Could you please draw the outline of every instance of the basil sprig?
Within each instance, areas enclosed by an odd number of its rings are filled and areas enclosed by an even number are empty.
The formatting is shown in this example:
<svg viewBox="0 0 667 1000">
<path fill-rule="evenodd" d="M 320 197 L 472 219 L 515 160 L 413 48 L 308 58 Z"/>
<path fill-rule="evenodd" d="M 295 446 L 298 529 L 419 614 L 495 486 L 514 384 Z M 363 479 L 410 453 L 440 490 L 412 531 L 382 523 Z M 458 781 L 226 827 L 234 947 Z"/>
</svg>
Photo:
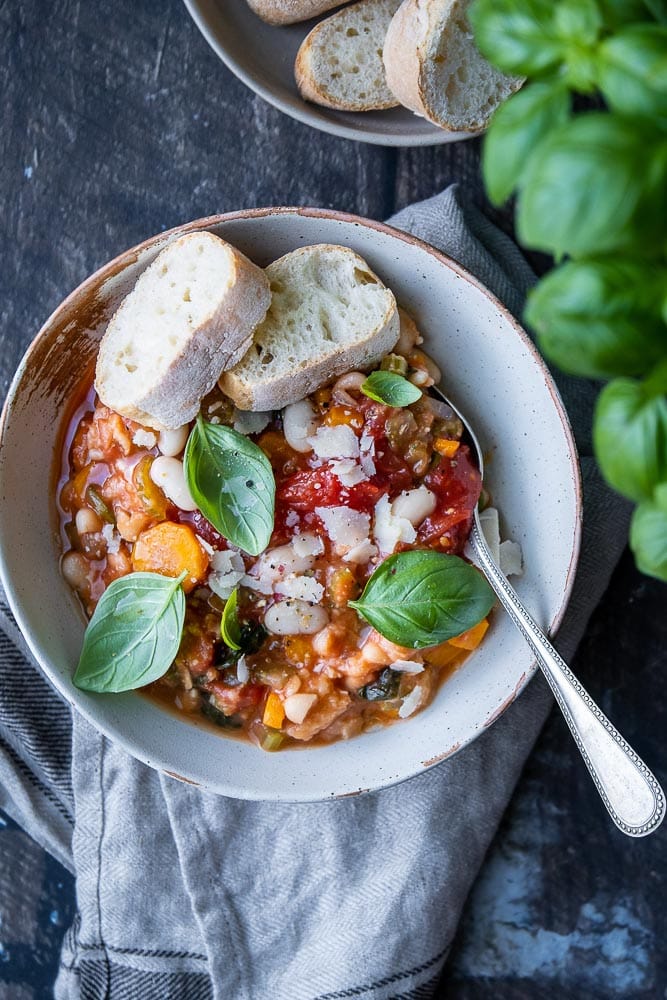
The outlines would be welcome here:
<svg viewBox="0 0 667 1000">
<path fill-rule="evenodd" d="M 383 636 L 401 647 L 422 648 L 437 645 L 470 629 L 486 616 L 495 602 L 495 596 L 490 586 L 479 571 L 460 557 L 430 551 L 412 550 L 390 556 L 374 571 L 359 600 L 348 603 Z"/>
<path fill-rule="evenodd" d="M 373 400 L 394 407 L 405 407 L 417 401 L 422 395 L 421 390 L 401 375 L 383 370 L 379 370 L 372 373 L 362 384 L 360 388 L 361 392 Z"/>
<path fill-rule="evenodd" d="M 238 588 L 235 588 L 225 604 L 222 615 L 220 628 L 221 636 L 226 645 L 231 649 L 237 651 L 241 651 L 241 628 L 238 616 Z"/>
<path fill-rule="evenodd" d="M 184 455 L 185 474 L 192 497 L 203 514 L 224 537 L 251 555 L 257 556 L 267 547 L 273 530 L 275 497 L 275 481 L 269 460 L 259 447 L 243 435 L 226 426 L 205 422 L 200 414 L 189 436 Z"/>
<path fill-rule="evenodd" d="M 87 691 L 118 693 L 144 686 L 160 678 L 167 670 L 176 656 L 180 644 L 185 614 L 185 598 L 181 585 L 188 573 L 184 572 L 176 579 L 148 572 L 130 573 L 113 581 L 104 592 L 87 627 L 81 656 L 73 679 L 76 686 Z"/>
<path fill-rule="evenodd" d="M 483 175 L 490 198 L 499 204 L 515 192 L 517 229 L 522 244 L 554 255 L 559 265 L 529 294 L 525 318 L 536 332 L 542 351 L 565 371 L 584 377 L 612 379 L 601 395 L 594 417 L 593 440 L 600 469 L 610 485 L 639 504 L 633 518 L 630 541 L 641 570 L 667 581 L 667 505 L 664 500 L 667 483 L 667 59 L 667 0 L 473 0 L 468 12 L 477 45 L 490 62 L 509 73 L 527 79 L 522 89 L 501 106 L 490 123 L 483 149 Z M 581 109 L 577 94 L 595 98 L 596 110 Z"/>
</svg>

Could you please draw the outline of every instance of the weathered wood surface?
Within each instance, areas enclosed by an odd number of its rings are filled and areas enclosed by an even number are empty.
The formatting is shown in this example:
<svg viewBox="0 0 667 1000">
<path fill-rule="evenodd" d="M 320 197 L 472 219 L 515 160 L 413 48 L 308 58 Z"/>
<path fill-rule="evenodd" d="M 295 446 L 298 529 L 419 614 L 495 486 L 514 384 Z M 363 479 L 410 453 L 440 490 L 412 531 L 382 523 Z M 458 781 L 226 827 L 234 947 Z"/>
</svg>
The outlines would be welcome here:
<svg viewBox="0 0 667 1000">
<path fill-rule="evenodd" d="M 221 65 L 197 31 L 179 0 L 88 0 L 0 1 L 0 79 L 2 86 L 0 181 L 3 239 L 0 248 L 0 390 L 3 396 L 25 347 L 53 308 L 88 274 L 117 253 L 149 235 L 189 219 L 243 207 L 284 204 L 329 206 L 380 219 L 456 180 L 480 193 L 478 141 L 426 149 L 389 151 L 327 136 L 290 120 L 253 95 Z M 595 997 L 647 1000 L 664 996 L 667 979 L 665 900 L 667 893 L 666 831 L 640 843 L 624 839 L 608 822 L 561 720 L 553 716 L 539 743 L 473 894 L 442 984 L 442 995 L 455 1000 L 560 1000 Z M 597 613 L 574 666 L 627 737 L 666 779 L 665 726 L 667 711 L 664 677 L 667 632 L 665 587 L 640 577 L 627 556 L 616 572 L 605 602 Z M 34 956 L 12 954 L 12 888 L 0 894 L 2 958 L 0 984 L 34 981 L 34 996 L 45 995 L 55 935 L 36 934 Z M 71 885 L 64 875 L 47 879 L 39 917 L 69 911 Z M 17 837 L 0 831 L 0 850 L 17 850 Z"/>
</svg>

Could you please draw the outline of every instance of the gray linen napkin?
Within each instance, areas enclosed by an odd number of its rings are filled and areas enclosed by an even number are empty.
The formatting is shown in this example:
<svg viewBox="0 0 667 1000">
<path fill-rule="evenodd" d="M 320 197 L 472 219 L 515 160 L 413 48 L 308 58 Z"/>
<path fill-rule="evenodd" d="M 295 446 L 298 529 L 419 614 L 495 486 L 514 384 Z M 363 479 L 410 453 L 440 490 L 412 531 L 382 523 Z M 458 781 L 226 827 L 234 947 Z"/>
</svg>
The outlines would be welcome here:
<svg viewBox="0 0 667 1000">
<path fill-rule="evenodd" d="M 279 1000 L 426 1000 L 437 982 L 465 900 L 526 759 L 551 707 L 547 685 L 537 678 L 503 717 L 464 752 L 399 786 L 355 798 L 317 804 L 248 803 L 204 793 L 145 767 L 107 740 L 58 699 L 30 659 L 5 607 L 0 608 L 0 803 L 45 848 L 77 875 L 78 917 L 65 938 L 56 998 L 97 998 Z M 400 212 L 390 223 L 416 234 L 456 258 L 490 287 L 518 315 L 533 275 L 517 249 L 453 186 L 440 195 Z M 589 430 L 593 385 L 558 379 L 580 441 L 582 456 L 586 520 L 579 575 L 557 645 L 570 658 L 594 607 L 604 590 L 625 538 L 627 507 L 601 483 L 590 456 Z"/>
</svg>

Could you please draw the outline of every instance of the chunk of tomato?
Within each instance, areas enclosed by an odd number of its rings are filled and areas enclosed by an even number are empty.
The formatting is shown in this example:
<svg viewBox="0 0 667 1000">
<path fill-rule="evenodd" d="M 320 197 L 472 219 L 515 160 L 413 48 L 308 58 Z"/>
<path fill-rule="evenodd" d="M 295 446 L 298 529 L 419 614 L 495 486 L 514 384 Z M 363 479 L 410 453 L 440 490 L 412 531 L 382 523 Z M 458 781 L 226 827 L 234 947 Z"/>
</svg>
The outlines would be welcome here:
<svg viewBox="0 0 667 1000">
<path fill-rule="evenodd" d="M 449 536 L 451 550 L 460 550 L 468 535 L 473 511 L 479 499 L 482 485 L 479 471 L 471 459 L 469 448 L 463 444 L 453 458 L 443 457 L 436 467 L 424 477 L 424 484 L 436 495 L 437 505 L 433 513 L 421 523 L 418 534 L 419 542 L 430 545 L 442 536 Z"/>
</svg>

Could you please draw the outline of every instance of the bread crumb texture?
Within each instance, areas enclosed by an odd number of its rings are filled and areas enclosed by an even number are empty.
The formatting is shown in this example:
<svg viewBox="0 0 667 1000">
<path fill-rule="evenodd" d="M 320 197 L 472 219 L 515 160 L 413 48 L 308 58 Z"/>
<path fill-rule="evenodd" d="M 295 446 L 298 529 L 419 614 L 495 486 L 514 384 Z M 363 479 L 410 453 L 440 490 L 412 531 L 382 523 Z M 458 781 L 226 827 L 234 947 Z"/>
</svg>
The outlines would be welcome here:
<svg viewBox="0 0 667 1000">
<path fill-rule="evenodd" d="M 394 297 L 359 255 L 346 248 L 324 244 L 301 248 L 286 255 L 266 268 L 273 298 L 265 319 L 255 331 L 252 346 L 242 361 L 222 377 L 221 386 L 243 408 L 277 408 L 302 397 L 322 382 L 363 361 L 371 363 L 392 347 L 398 338 L 398 315 Z"/>
<path fill-rule="evenodd" d="M 431 30 L 426 38 L 422 68 L 422 95 L 431 119 L 451 129 L 478 130 L 485 127 L 492 113 L 520 84 L 520 80 L 506 75 L 491 65 L 478 51 L 467 15 L 470 0 L 437 0 L 430 10 L 432 26 L 437 7 L 441 8 L 440 30 Z"/>
<path fill-rule="evenodd" d="M 297 59 L 297 80 L 303 97 L 336 108 L 353 111 L 376 110 L 396 106 L 398 102 L 387 85 L 383 63 L 383 44 L 391 20 L 402 0 L 362 0 L 328 18 L 313 29 L 304 41 Z"/>
</svg>

